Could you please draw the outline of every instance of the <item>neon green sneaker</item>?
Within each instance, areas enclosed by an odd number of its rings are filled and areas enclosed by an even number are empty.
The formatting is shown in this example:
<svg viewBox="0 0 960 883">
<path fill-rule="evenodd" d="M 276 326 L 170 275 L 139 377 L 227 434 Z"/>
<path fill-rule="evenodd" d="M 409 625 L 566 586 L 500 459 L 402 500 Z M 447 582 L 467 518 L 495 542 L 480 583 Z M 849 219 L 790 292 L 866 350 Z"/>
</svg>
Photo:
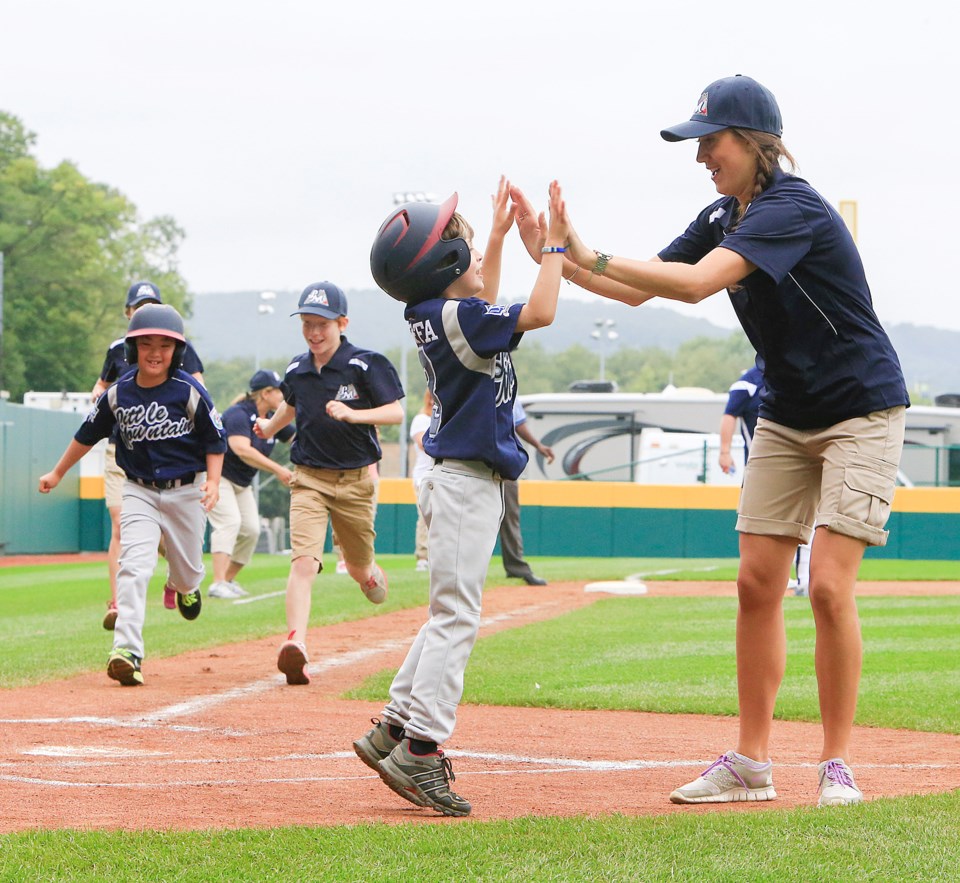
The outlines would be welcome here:
<svg viewBox="0 0 960 883">
<path fill-rule="evenodd" d="M 112 651 L 108 661 L 107 671 L 108 677 L 119 682 L 122 686 L 134 686 L 143 685 L 144 681 L 141 669 L 141 658 L 135 655 L 131 651 L 124 648 L 119 648 Z"/>
</svg>

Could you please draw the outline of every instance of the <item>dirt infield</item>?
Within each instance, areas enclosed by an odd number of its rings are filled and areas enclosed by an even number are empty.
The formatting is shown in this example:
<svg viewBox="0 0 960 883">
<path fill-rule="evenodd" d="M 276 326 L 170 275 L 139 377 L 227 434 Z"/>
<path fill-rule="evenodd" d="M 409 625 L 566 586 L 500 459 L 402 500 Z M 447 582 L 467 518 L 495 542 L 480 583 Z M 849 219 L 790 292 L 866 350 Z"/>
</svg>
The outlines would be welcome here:
<svg viewBox="0 0 960 883">
<path fill-rule="evenodd" d="M 418 608 L 310 631 L 312 685 L 289 688 L 275 669 L 277 638 L 224 646 L 146 663 L 144 688 L 120 688 L 100 672 L 30 688 L 0 691 L 0 833 L 36 828 L 131 829 L 185 829 L 423 821 L 457 824 L 402 801 L 353 755 L 350 742 L 366 730 L 379 705 L 337 698 L 371 673 L 400 663 L 425 614 Z M 818 724 L 774 723 L 777 799 L 770 804 L 691 808 L 672 806 L 666 795 L 736 742 L 736 719 L 703 716 L 462 706 L 454 739 L 447 747 L 457 774 L 456 789 L 474 803 L 473 819 L 495 819 L 526 815 L 627 814 L 768 810 L 815 803 Z M 854 738 L 857 779 L 868 797 L 928 793 L 960 788 L 960 736 L 858 728 Z M 583 584 L 564 583 L 541 588 L 501 587 L 487 592 L 481 635 L 549 618 L 607 596 L 583 592 Z M 858 594 L 959 594 L 960 583 L 863 583 Z M 731 583 L 650 583 L 649 594 L 734 594 Z"/>
</svg>

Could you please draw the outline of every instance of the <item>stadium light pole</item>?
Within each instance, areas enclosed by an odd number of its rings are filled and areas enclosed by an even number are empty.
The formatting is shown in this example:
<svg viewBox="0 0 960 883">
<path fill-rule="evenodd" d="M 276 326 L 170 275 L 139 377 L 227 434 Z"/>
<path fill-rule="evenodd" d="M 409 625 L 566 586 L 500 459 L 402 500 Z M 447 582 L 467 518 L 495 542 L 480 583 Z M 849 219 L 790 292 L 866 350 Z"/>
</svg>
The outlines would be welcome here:
<svg viewBox="0 0 960 883">
<path fill-rule="evenodd" d="M 259 315 L 269 315 L 274 313 L 275 309 L 271 302 L 276 299 L 277 295 L 272 291 L 264 291 L 259 294 L 260 303 L 257 306 L 257 311 Z M 255 371 L 260 371 L 260 346 L 261 334 L 256 334 L 255 359 Z"/>
<path fill-rule="evenodd" d="M 605 357 L 607 341 L 615 341 L 619 336 L 617 331 L 613 330 L 616 324 L 614 320 L 610 319 L 598 319 L 594 322 L 595 328 L 590 334 L 591 338 L 599 341 L 599 368 L 600 366 L 599 378 L 601 381 L 605 380 Z"/>
</svg>

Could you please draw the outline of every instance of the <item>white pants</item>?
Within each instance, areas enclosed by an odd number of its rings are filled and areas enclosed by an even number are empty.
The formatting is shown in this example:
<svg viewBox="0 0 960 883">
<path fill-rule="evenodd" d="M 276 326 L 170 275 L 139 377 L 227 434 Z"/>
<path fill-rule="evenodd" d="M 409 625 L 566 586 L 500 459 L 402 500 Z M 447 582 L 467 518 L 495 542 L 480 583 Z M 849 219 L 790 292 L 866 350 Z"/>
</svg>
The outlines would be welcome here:
<svg viewBox="0 0 960 883">
<path fill-rule="evenodd" d="M 114 649 L 126 649 L 142 659 L 144 655 L 142 632 L 144 622 L 148 586 L 157 564 L 159 539 L 164 538 L 169 573 L 167 584 L 176 591 L 185 594 L 197 589 L 204 577 L 202 549 L 206 518 L 201 502 L 204 474 L 198 474 L 194 484 L 171 490 L 159 490 L 143 487 L 129 480 L 124 482 L 120 526 L 120 554 L 117 581 L 117 600 L 118 614 L 114 635 Z"/>
<path fill-rule="evenodd" d="M 435 465 L 422 482 L 418 502 L 427 525 L 430 566 L 430 594 L 429 619 L 420 630 L 390 688 L 390 699 L 381 716 L 389 723 L 404 727 L 407 737 L 444 743 L 454 730 L 458 705 L 462 695 L 464 671 L 479 630 L 483 587 L 503 515 L 502 481 L 484 464 L 473 461 L 446 460 Z"/>
<path fill-rule="evenodd" d="M 252 558 L 261 531 L 260 518 L 252 486 L 243 487 L 223 478 L 220 483 L 220 495 L 217 504 L 209 513 L 209 520 L 212 528 L 211 541 L 211 552 L 228 554 L 233 562 L 243 565 L 248 564 Z"/>
</svg>

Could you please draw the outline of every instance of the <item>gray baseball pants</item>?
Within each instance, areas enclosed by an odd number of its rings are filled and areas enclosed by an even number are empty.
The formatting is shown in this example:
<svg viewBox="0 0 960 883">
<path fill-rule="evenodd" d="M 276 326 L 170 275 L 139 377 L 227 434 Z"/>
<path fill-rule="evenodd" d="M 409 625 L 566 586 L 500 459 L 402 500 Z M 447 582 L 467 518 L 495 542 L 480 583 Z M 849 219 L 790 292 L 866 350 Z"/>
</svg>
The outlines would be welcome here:
<svg viewBox="0 0 960 883">
<path fill-rule="evenodd" d="M 454 731 L 457 708 L 463 692 L 464 671 L 479 630 L 483 587 L 503 514 L 502 480 L 481 462 L 444 459 L 436 463 L 422 481 L 418 502 L 427 525 L 430 566 L 430 595 L 429 618 L 420 630 L 390 688 L 390 699 L 381 716 L 388 722 L 403 727 L 408 737 L 444 743 Z"/>
<path fill-rule="evenodd" d="M 188 593 L 197 589 L 204 577 L 202 551 L 206 514 L 201 504 L 203 474 L 199 474 L 193 484 L 170 490 L 160 490 L 144 487 L 129 480 L 124 481 L 120 525 L 120 554 L 117 581 L 117 599 L 118 615 L 114 635 L 114 649 L 127 649 L 140 658 L 144 656 L 143 630 L 148 586 L 157 564 L 159 539 L 164 538 L 169 573 L 166 584 L 180 593 Z"/>
</svg>

